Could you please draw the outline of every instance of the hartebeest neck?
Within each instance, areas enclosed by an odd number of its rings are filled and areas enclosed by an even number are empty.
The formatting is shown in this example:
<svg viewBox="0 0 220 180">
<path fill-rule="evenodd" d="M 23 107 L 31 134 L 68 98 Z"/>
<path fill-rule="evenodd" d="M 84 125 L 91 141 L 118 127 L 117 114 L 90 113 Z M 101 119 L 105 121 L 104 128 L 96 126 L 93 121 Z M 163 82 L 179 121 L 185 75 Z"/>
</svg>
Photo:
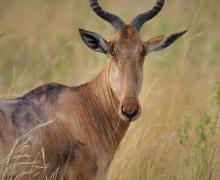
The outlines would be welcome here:
<svg viewBox="0 0 220 180">
<path fill-rule="evenodd" d="M 89 84 L 90 87 L 93 88 L 94 96 L 99 104 L 100 109 L 97 112 L 102 113 L 102 117 L 106 117 L 101 119 L 101 124 L 102 122 L 103 129 L 108 134 L 106 138 L 111 141 L 110 143 L 113 149 L 111 150 L 116 150 L 118 146 L 125 134 L 130 124 L 121 119 L 118 113 L 119 104 L 119 100 L 116 96 L 110 85 L 109 80 L 109 68 L 107 67 L 99 73 L 99 75 L 92 81 Z"/>
<path fill-rule="evenodd" d="M 111 156 L 113 156 L 117 149 L 129 126 L 129 123 L 125 122 L 120 118 L 118 113 L 119 101 L 111 88 L 109 81 L 109 72 L 108 67 L 99 73 L 99 75 L 94 79 L 81 87 L 85 93 L 89 95 L 87 102 L 92 106 L 88 107 L 93 113 L 93 114 L 90 120 L 94 128 L 94 132 L 98 138 L 99 143 L 101 143 L 106 152 Z"/>
</svg>

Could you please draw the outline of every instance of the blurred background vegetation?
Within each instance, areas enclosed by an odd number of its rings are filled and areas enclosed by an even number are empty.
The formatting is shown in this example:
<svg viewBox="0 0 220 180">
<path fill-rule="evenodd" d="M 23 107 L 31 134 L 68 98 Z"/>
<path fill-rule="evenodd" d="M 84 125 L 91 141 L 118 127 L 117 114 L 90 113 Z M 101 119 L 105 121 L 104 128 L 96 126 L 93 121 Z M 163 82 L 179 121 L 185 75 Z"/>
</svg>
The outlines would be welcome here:
<svg viewBox="0 0 220 180">
<path fill-rule="evenodd" d="M 151 54 L 146 58 L 143 89 L 140 98 L 142 106 L 142 115 L 140 119 L 132 124 L 117 153 L 108 174 L 109 180 L 161 180 L 220 179 L 220 141 L 218 133 L 219 129 L 218 122 L 219 103 L 220 57 L 220 0 L 168 0 L 163 10 L 157 17 L 145 24 L 141 32 L 142 39 L 146 40 L 161 34 L 168 34 L 186 29 L 190 31 L 168 49 L 158 53 Z M 0 0 L 0 98 L 7 98 L 15 97 L 39 85 L 49 82 L 57 82 L 69 85 L 78 85 L 92 79 L 106 64 L 107 58 L 101 54 L 92 52 L 82 43 L 77 29 L 82 28 L 100 33 L 104 37 L 109 40 L 113 37 L 114 32 L 111 26 L 99 18 L 90 10 L 88 1 L 72 0 Z M 116 13 L 128 22 L 137 14 L 151 8 L 156 0 L 110 0 L 100 0 L 101 5 L 107 10 Z"/>
</svg>

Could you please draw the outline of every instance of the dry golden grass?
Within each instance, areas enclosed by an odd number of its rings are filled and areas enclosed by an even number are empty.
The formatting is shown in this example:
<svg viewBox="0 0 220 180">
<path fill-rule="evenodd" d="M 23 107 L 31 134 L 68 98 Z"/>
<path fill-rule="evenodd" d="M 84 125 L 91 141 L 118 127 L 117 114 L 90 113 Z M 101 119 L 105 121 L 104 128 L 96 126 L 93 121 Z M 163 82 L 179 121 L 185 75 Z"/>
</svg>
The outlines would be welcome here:
<svg viewBox="0 0 220 180">
<path fill-rule="evenodd" d="M 218 180 L 220 176 L 220 153 L 219 126 L 215 124 L 216 134 L 209 130 L 215 121 L 219 121 L 217 114 L 218 104 L 212 102 L 213 89 L 215 82 L 220 80 L 220 19 L 220 0 L 184 0 L 169 0 L 160 15 L 145 25 L 141 33 L 144 40 L 147 40 L 153 36 L 161 34 L 167 34 L 188 28 L 188 34 L 168 49 L 162 52 L 149 55 L 146 59 L 144 81 L 142 92 L 140 99 L 142 106 L 142 115 L 140 119 L 132 124 L 121 145 L 108 174 L 109 180 L 195 180 L 206 179 Z M 85 47 L 78 34 L 78 28 L 83 28 L 100 33 L 107 39 L 112 38 L 114 32 L 110 26 L 92 13 L 88 6 L 88 1 L 72 0 L 40 0 L 36 1 L 32 0 L 15 1 L 9 0 L 0 0 L 0 98 L 15 97 L 22 94 L 26 91 L 43 83 L 54 81 L 70 85 L 78 85 L 93 78 L 106 64 L 106 57 L 92 52 Z M 127 22 L 139 12 L 149 8 L 153 5 L 154 0 L 123 0 L 119 1 L 115 0 L 107 1 L 102 0 L 101 2 L 105 8 L 122 16 Z M 189 122 L 191 128 L 185 127 L 186 142 L 182 144 L 180 131 Z M 198 131 L 206 131 L 208 138 L 200 142 Z M 200 124 L 205 122 L 204 113 L 212 116 L 211 121 L 205 124 L 202 130 Z"/>
<path fill-rule="evenodd" d="M 34 157 L 32 153 L 33 149 L 31 143 L 34 136 L 39 133 L 39 131 L 53 123 L 53 121 L 48 122 L 40 125 L 34 128 L 30 131 L 25 134 L 18 139 L 17 140 L 6 157 L 0 159 L 0 179 L 7 180 L 12 180 L 16 179 L 19 180 L 28 179 L 30 180 L 34 178 L 34 177 L 38 177 L 38 179 L 46 179 L 55 180 L 57 176 L 58 172 L 58 168 L 49 178 L 47 175 L 47 169 L 48 165 L 46 164 L 46 160 L 44 148 L 42 147 L 40 151 Z"/>
</svg>

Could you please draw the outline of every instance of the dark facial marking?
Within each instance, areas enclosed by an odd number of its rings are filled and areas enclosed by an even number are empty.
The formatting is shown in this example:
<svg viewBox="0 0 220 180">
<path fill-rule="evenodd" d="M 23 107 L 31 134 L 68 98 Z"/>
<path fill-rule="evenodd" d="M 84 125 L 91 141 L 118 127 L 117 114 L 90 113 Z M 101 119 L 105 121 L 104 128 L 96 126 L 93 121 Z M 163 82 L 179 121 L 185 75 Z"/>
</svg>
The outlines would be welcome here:
<svg viewBox="0 0 220 180">
<path fill-rule="evenodd" d="M 130 38 L 129 37 L 129 34 L 128 29 L 126 29 L 122 31 L 122 37 L 126 39 Z"/>
<path fill-rule="evenodd" d="M 135 38 L 136 38 L 137 34 L 137 32 L 135 32 L 135 31 L 132 27 L 126 26 L 128 27 L 123 27 L 125 28 L 121 29 L 120 35 L 121 39 L 126 40 L 132 39 L 131 40 Z"/>
<path fill-rule="evenodd" d="M 94 163 L 92 170 L 92 174 L 95 176 L 97 174 L 98 168 L 96 162 L 94 160 L 93 165 Z"/>
</svg>

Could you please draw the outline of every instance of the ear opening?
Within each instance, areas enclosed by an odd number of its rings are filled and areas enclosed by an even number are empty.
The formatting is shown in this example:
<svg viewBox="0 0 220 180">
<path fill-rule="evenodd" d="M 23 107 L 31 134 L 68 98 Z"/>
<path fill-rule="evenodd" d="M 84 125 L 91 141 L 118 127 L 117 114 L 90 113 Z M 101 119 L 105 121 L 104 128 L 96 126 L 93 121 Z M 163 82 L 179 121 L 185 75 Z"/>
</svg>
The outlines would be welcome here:
<svg viewBox="0 0 220 180">
<path fill-rule="evenodd" d="M 107 42 L 103 37 L 98 34 L 94 32 L 87 31 L 82 29 L 79 29 L 79 32 L 83 41 L 87 46 L 89 48 L 94 51 L 99 52 L 106 54 L 108 53 L 108 44 Z"/>
</svg>

